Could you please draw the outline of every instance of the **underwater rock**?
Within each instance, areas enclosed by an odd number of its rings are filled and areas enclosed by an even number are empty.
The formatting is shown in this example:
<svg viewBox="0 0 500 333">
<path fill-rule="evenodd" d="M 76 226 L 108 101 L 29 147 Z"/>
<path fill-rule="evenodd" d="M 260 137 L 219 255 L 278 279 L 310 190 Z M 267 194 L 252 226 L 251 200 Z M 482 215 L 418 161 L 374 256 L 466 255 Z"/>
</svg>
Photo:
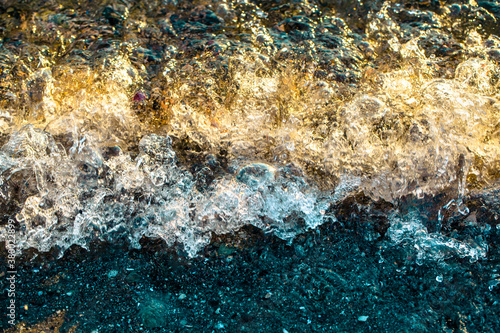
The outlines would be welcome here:
<svg viewBox="0 0 500 333">
<path fill-rule="evenodd" d="M 144 300 L 140 303 L 139 308 L 139 315 L 142 320 L 145 327 L 148 328 L 158 328 L 165 327 L 168 322 L 172 320 L 173 310 L 167 302 L 161 299 L 156 296 L 151 295 L 147 295 Z"/>
<path fill-rule="evenodd" d="M 140 91 L 138 92 L 134 95 L 133 100 L 135 102 L 141 102 L 147 98 L 146 94 L 144 92 Z"/>
<path fill-rule="evenodd" d="M 498 63 L 500 63 L 500 49 L 498 48 L 494 49 L 491 49 L 487 51 L 487 53 L 490 58 Z"/>
<path fill-rule="evenodd" d="M 205 24 L 209 26 L 223 23 L 223 20 L 216 15 L 213 11 L 209 10 L 204 10 L 199 14 L 199 18 L 198 18 L 201 22 L 201 23 Z"/>
<path fill-rule="evenodd" d="M 114 6 L 106 6 L 103 11 L 102 14 L 105 19 L 113 26 L 116 26 L 122 24 L 127 18 L 129 13 L 127 8 L 125 6 L 121 5 L 116 5 Z"/>
<path fill-rule="evenodd" d="M 158 20 L 158 24 L 162 32 L 167 35 L 170 36 L 174 37 L 178 35 L 177 34 L 172 25 L 170 18 L 164 18 L 166 19 L 162 19 Z"/>
<path fill-rule="evenodd" d="M 497 3 L 499 2 L 487 1 L 477 1 L 478 6 L 483 8 L 487 10 L 490 13 L 498 20 L 500 20 L 500 5 Z"/>
<path fill-rule="evenodd" d="M 284 31 L 288 33 L 289 32 L 296 30 L 301 31 L 309 31 L 313 30 L 314 26 L 312 25 L 314 24 L 312 20 L 304 16 L 294 16 L 294 17 L 286 19 L 277 25 L 283 27 Z"/>
<path fill-rule="evenodd" d="M 52 92 L 53 88 L 53 82 L 52 71 L 48 68 L 42 68 L 33 73 L 30 77 L 27 82 L 28 95 L 32 103 L 38 103 L 42 102 L 44 98 L 49 97 Z"/>
</svg>

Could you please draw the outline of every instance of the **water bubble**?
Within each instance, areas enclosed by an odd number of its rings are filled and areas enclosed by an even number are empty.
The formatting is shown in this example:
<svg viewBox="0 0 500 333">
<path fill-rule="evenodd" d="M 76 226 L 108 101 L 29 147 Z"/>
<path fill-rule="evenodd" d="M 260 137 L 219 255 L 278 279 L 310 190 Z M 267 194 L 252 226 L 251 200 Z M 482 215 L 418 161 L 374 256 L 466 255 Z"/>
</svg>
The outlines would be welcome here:
<svg viewBox="0 0 500 333">
<path fill-rule="evenodd" d="M 238 173 L 237 178 L 238 180 L 252 188 L 258 187 L 266 183 L 271 181 L 274 177 L 274 168 L 264 164 L 260 163 L 253 163 L 248 165 L 243 166 Z"/>
</svg>

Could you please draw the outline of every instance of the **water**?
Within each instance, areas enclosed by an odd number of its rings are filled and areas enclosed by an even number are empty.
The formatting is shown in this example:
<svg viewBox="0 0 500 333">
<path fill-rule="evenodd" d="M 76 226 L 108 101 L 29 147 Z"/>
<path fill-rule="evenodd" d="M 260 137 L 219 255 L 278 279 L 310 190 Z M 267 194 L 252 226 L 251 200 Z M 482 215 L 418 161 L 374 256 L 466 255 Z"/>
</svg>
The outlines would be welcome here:
<svg viewBox="0 0 500 333">
<path fill-rule="evenodd" d="M 111 332 L 209 331 L 256 332 L 406 331 L 411 332 L 500 332 L 499 256 L 500 216 L 500 7 L 496 1 L 472 1 L 244 0 L 137 0 L 77 2 L 73 1 L 0 0 L 0 244 L 0 282 L 2 307 L 14 303 L 15 320 L 2 314 L 0 324 L 6 331 Z"/>
<path fill-rule="evenodd" d="M 136 249 L 142 237 L 162 238 L 168 247 L 178 243 L 193 257 L 209 243 L 213 234 L 229 234 L 249 224 L 287 240 L 324 223 L 336 223 L 338 218 L 331 208 L 351 196 L 362 193 L 373 202 L 385 201 L 395 206 L 393 213 L 387 213 L 389 238 L 395 244 L 409 243 L 418 253 L 418 260 L 447 258 L 451 252 L 474 261 L 486 257 L 488 245 L 483 242 L 456 240 L 438 228 L 429 231 L 416 214 L 399 212 L 400 201 L 445 195 L 449 204 L 440 202 L 433 223 L 443 226 L 444 214 L 467 217 L 471 212 L 464 202 L 474 193 L 493 193 L 498 190 L 500 150 L 498 65 L 494 53 L 499 38 L 483 30 L 466 29 L 452 42 L 444 42 L 441 28 L 453 14 L 451 5 L 437 13 L 407 10 L 387 3 L 367 14 L 364 27 L 351 25 L 350 16 L 336 15 L 329 6 L 303 3 L 293 10 L 293 18 L 281 21 L 267 4 L 239 2 L 206 4 L 190 13 L 175 2 L 152 5 L 173 11 L 169 15 L 155 18 L 151 10 L 127 5 L 108 6 L 102 14 L 106 21 L 100 27 L 65 10 L 45 9 L 30 18 L 5 14 L 3 20 L 21 22 L 22 37 L 12 28 L 4 29 L 2 57 L 4 90 L 0 113 L 0 200 L 3 213 L 0 239 L 7 237 L 6 220 L 13 219 L 18 227 L 18 254 L 31 247 L 43 252 L 58 248 L 61 256 L 73 244 L 87 248 L 94 239 L 128 243 Z M 88 28 L 80 37 L 70 33 L 87 24 Z M 238 18 L 242 10 L 251 16 L 245 23 Z M 421 20 L 428 26 L 407 26 L 409 22 Z M 96 40 L 95 34 L 106 37 L 108 42 Z M 10 47 L 15 40 L 22 42 L 19 48 Z M 461 54 L 452 53 L 457 44 Z M 152 18 L 140 17 L 143 11 Z"/>
</svg>

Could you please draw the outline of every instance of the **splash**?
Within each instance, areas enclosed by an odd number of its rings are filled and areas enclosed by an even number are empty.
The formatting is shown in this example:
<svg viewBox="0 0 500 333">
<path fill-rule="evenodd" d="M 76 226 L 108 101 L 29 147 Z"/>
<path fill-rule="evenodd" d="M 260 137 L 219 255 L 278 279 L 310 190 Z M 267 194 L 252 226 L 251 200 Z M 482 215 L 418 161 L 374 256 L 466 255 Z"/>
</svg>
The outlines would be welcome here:
<svg viewBox="0 0 500 333">
<path fill-rule="evenodd" d="M 462 258 L 468 258 L 471 263 L 485 258 L 489 247 L 483 237 L 479 237 L 475 240 L 463 241 L 455 239 L 451 237 L 447 237 L 439 233 L 430 233 L 423 224 L 422 220 L 417 211 L 413 211 L 403 216 L 396 214 L 391 215 L 391 226 L 388 231 L 389 238 L 396 244 L 403 244 L 412 248 L 415 253 L 417 264 L 421 264 L 426 260 L 442 260 L 456 256 Z"/>
<path fill-rule="evenodd" d="M 186 60 L 176 56 L 186 45 L 166 47 L 160 60 L 156 53 L 128 42 L 99 45 L 93 54 L 71 52 L 72 44 L 61 39 L 57 57 L 33 48 L 24 61 L 37 58 L 38 65 L 22 73 L 0 105 L 0 203 L 4 218 L 15 218 L 19 225 L 19 250 L 33 247 L 43 252 L 57 246 L 63 252 L 73 244 L 86 247 L 94 240 L 126 241 L 136 248 L 143 236 L 163 239 L 169 246 L 179 242 L 192 257 L 210 241 L 211 235 L 229 233 L 250 224 L 288 241 L 307 230 L 336 219 L 329 208 L 351 195 L 362 193 L 374 201 L 383 200 L 397 205 L 399 199 L 411 196 L 422 198 L 451 190 L 458 211 L 467 212 L 463 202 L 469 191 L 493 186 L 500 175 L 500 116 L 498 64 L 486 55 L 495 39 L 483 40 L 479 34 L 471 31 L 466 39 L 470 51 L 449 68 L 420 45 L 432 38 L 432 32 L 405 36 L 385 4 L 366 27 L 367 41 L 360 42 L 340 18 L 328 17 L 317 23 L 300 18 L 285 20 L 271 30 L 260 24 L 261 14 L 240 28 L 252 30 L 260 47 L 232 53 L 227 35 L 219 34 L 201 48 L 208 52 Z M 415 216 L 392 218 L 389 236 L 396 244 L 408 239 L 418 250 L 419 258 L 446 258 L 449 252 L 475 259 L 485 256 L 485 246 L 465 244 L 427 231 Z M 160 19 L 161 35 L 176 35 L 174 30 L 196 32 L 196 26 L 169 19 Z M 368 63 L 361 72 L 361 58 L 370 61 L 375 55 L 395 57 L 397 65 Z M 235 5 L 218 9 L 228 22 L 235 19 Z M 36 17 L 32 29 L 33 39 L 47 21 Z M 207 27 L 223 21 L 206 13 L 202 17 Z M 334 57 L 327 61 L 307 54 L 329 54 L 338 47 Z M 293 53 L 286 33 L 301 41 Z M 11 51 L 3 50 L 3 60 L 16 61 Z M 316 32 L 329 51 L 313 43 Z M 293 61 L 289 55 L 300 55 L 303 50 L 304 59 Z M 329 67 L 338 69 L 335 78 L 326 71 Z M 6 238 L 5 226 L 0 226 L 0 239 Z M 141 28 L 146 22 L 133 21 Z M 350 69 L 348 77 L 340 69 Z M 150 30 L 151 39 L 158 32 Z M 67 54 L 67 62 L 60 61 Z"/>
<path fill-rule="evenodd" d="M 27 196 L 16 219 L 22 226 L 19 236 L 21 249 L 33 247 L 45 252 L 56 246 L 63 251 L 74 244 L 86 247 L 93 239 L 103 239 L 111 241 L 128 240 L 133 247 L 138 247 L 142 236 L 161 238 L 170 246 L 176 242 L 183 244 L 188 254 L 193 255 L 209 242 L 211 233 L 223 234 L 233 231 L 247 224 L 255 225 L 284 239 L 292 239 L 297 233 L 321 224 L 329 204 L 328 196 L 307 183 L 300 169 L 292 165 L 275 167 L 261 163 L 250 163 L 231 166 L 236 172 L 215 180 L 211 186 L 202 193 L 196 189 L 192 174 L 185 169 L 176 165 L 176 160 L 169 136 L 148 135 L 143 137 L 139 144 L 139 155 L 134 159 L 116 148 L 103 155 L 87 135 L 69 155 L 48 133 L 28 125 L 12 135 L 1 151 L 2 165 L 9 168 L 2 173 L 4 185 L 3 197 L 8 200 L 14 186 L 24 187 L 21 191 Z M 26 184 L 13 183 L 9 181 L 21 173 Z"/>
</svg>

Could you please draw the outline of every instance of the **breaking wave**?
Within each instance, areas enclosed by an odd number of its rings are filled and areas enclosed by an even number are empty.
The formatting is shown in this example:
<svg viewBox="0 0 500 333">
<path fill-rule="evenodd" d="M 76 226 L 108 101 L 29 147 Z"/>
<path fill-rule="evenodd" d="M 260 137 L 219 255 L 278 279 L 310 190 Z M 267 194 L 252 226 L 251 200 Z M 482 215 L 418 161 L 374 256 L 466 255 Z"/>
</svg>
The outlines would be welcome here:
<svg viewBox="0 0 500 333">
<path fill-rule="evenodd" d="M 268 57 L 250 53 L 236 57 L 226 67 L 207 72 L 193 66 L 184 68 L 184 76 L 178 75 L 175 58 L 165 62 L 157 79 L 161 84 L 147 93 L 138 88 L 144 83 L 142 70 L 119 52 L 96 56 L 93 67 L 63 65 L 42 67 L 32 72 L 23 82 L 23 94 L 15 95 L 0 110 L 0 206 L 5 218 L 13 218 L 18 224 L 18 249 L 35 248 L 44 252 L 56 247 L 63 252 L 73 244 L 86 247 L 94 240 L 125 241 L 138 248 L 141 237 L 162 238 L 169 246 L 180 242 L 191 257 L 210 242 L 212 233 L 221 234 L 233 232 L 245 225 L 252 225 L 289 241 L 299 233 L 337 219 L 331 207 L 351 195 L 362 193 L 374 201 L 382 200 L 396 205 L 404 197 L 424 198 L 446 191 L 452 191 L 456 209 L 465 216 L 469 213 L 463 199 L 472 191 L 494 185 L 500 174 L 500 105 L 498 97 L 498 64 L 484 57 L 471 56 L 457 65 L 454 73 L 442 73 L 439 63 L 421 49 L 416 38 L 403 43 L 391 39 L 392 52 L 398 56 L 398 68 L 378 69 L 367 66 L 362 73 L 359 86 L 318 79 L 314 67 L 295 69 L 284 60 L 281 71 L 271 71 Z M 394 215 L 390 217 L 389 238 L 394 244 L 409 243 L 417 249 L 419 258 L 445 258 L 450 252 L 476 260 L 485 256 L 487 245 L 463 242 L 428 231 L 416 215 Z M 479 55 L 488 43 L 472 33 L 470 45 Z M 374 20 L 368 33 L 378 34 L 380 22 Z M 0 239 L 6 239 L 6 225 L 0 227 Z"/>
</svg>

